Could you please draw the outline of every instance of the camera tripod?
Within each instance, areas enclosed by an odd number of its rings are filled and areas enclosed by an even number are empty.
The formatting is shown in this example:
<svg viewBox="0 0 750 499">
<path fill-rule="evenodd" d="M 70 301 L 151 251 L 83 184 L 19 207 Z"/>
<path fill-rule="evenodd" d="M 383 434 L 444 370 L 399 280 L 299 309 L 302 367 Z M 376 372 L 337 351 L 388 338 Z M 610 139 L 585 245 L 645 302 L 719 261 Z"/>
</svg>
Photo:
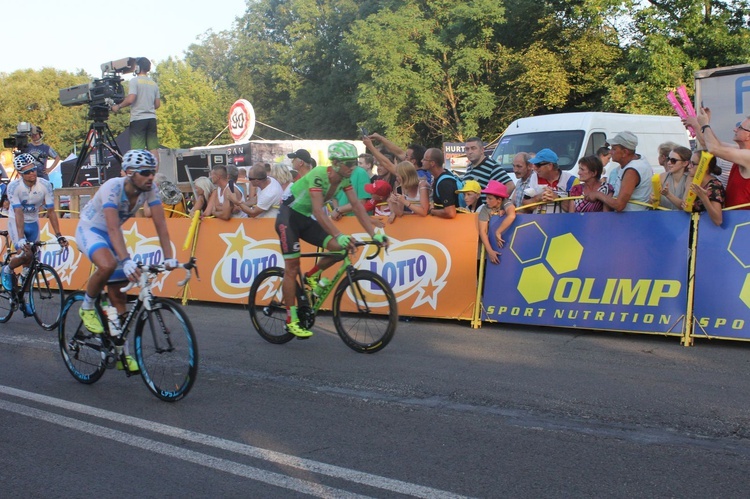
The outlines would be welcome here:
<svg viewBox="0 0 750 499">
<path fill-rule="evenodd" d="M 112 157 L 120 164 L 122 160 L 122 154 L 106 121 L 99 119 L 95 119 L 91 124 L 79 156 L 76 162 L 72 177 L 69 186 L 75 186 L 78 175 L 81 168 L 89 155 L 91 154 L 92 164 L 97 170 L 97 176 L 90 179 L 95 180 L 100 185 L 106 180 L 105 176 L 107 164 L 105 162 L 105 151 L 109 151 Z"/>
</svg>

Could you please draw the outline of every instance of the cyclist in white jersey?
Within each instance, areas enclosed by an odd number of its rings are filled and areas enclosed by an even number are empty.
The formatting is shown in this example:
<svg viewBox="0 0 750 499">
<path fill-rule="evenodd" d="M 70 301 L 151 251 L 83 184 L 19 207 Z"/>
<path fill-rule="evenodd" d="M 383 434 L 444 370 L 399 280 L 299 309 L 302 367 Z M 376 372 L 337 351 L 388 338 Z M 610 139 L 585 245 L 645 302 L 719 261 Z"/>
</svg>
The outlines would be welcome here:
<svg viewBox="0 0 750 499">
<path fill-rule="evenodd" d="M 8 232 L 15 248 L 19 251 L 2 270 L 2 285 L 7 290 L 11 290 L 13 281 L 12 274 L 17 267 L 30 263 L 32 256 L 30 243 L 37 242 L 39 235 L 39 212 L 41 207 L 45 207 L 47 211 L 47 217 L 61 246 L 66 247 L 68 243 L 65 237 L 61 234 L 57 215 L 54 209 L 53 189 L 50 182 L 37 176 L 35 160 L 30 154 L 24 153 L 14 159 L 14 166 L 20 177 L 9 184 L 7 190 L 11 211 L 8 221 Z"/>
<path fill-rule="evenodd" d="M 127 176 L 111 179 L 105 182 L 81 212 L 76 234 L 76 241 L 80 250 L 95 264 L 96 270 L 89 279 L 83 303 L 79 312 L 86 328 L 92 333 L 99 334 L 105 331 L 94 308 L 95 300 L 102 290 L 105 284 L 109 284 L 108 295 L 111 303 L 122 316 L 126 311 L 126 295 L 119 290 L 124 280 L 136 282 L 140 276 L 140 270 L 129 255 L 121 227 L 123 223 L 136 214 L 139 208 L 146 203 L 151 209 L 152 217 L 163 253 L 165 266 L 169 269 L 176 268 L 178 262 L 174 259 L 163 207 L 153 180 L 156 170 L 156 158 L 147 150 L 130 150 L 123 156 L 122 167 Z M 127 360 L 130 369 L 138 369 L 135 360 L 128 356 Z"/>
</svg>

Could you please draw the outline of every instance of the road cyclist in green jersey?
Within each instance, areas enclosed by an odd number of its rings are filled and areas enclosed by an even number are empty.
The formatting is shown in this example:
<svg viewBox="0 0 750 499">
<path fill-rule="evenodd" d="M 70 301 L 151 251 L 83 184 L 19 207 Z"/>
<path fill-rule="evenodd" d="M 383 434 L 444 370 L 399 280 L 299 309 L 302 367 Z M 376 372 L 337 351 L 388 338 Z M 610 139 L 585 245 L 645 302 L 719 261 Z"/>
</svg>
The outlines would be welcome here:
<svg viewBox="0 0 750 499">
<path fill-rule="evenodd" d="M 280 239 L 281 250 L 285 261 L 285 268 L 282 286 L 284 305 L 287 309 L 287 331 L 299 338 L 309 338 L 313 333 L 300 325 L 295 304 L 296 277 L 300 271 L 300 239 L 329 251 L 356 251 L 352 237 L 341 232 L 330 218 L 324 206 L 341 191 L 345 193 L 360 224 L 375 241 L 388 244 L 384 233 L 375 234 L 375 229 L 356 193 L 351 185 L 350 178 L 357 165 L 358 152 L 354 145 L 346 142 L 335 142 L 328 147 L 328 155 L 331 165 L 316 167 L 293 184 L 290 195 L 283 201 L 276 220 L 275 227 Z M 326 257 L 319 260 L 315 266 L 304 274 L 305 280 L 314 290 L 317 286 L 322 272 L 336 261 L 334 257 Z"/>
</svg>

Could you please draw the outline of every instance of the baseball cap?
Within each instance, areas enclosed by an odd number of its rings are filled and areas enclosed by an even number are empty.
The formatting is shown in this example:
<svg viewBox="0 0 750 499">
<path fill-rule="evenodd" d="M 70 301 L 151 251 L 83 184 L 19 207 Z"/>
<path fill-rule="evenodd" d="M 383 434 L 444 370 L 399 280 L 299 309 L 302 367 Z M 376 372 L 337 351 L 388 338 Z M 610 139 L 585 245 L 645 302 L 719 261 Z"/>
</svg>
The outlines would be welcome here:
<svg viewBox="0 0 750 499">
<path fill-rule="evenodd" d="M 313 160 L 308 150 L 303 149 L 299 149 L 292 153 L 287 154 L 287 158 L 298 158 L 304 161 L 305 163 L 312 164 Z"/>
<path fill-rule="evenodd" d="M 463 188 L 455 191 L 457 193 L 474 192 L 478 194 L 482 191 L 481 186 L 478 181 L 472 180 L 466 180 L 464 184 Z"/>
<path fill-rule="evenodd" d="M 629 131 L 624 131 L 615 135 L 613 139 L 608 140 L 609 145 L 619 145 L 628 150 L 635 151 L 637 147 L 638 143 L 638 139 L 636 135 Z"/>
<path fill-rule="evenodd" d="M 365 184 L 364 188 L 366 192 L 373 195 L 377 195 L 384 198 L 388 197 L 391 193 L 392 189 L 391 185 L 387 182 L 383 180 L 378 180 L 371 184 Z"/>
<path fill-rule="evenodd" d="M 529 162 L 533 164 L 547 163 L 551 163 L 558 164 L 559 159 L 556 153 L 549 148 L 545 148 L 536 153 L 535 157 L 530 159 Z"/>
</svg>

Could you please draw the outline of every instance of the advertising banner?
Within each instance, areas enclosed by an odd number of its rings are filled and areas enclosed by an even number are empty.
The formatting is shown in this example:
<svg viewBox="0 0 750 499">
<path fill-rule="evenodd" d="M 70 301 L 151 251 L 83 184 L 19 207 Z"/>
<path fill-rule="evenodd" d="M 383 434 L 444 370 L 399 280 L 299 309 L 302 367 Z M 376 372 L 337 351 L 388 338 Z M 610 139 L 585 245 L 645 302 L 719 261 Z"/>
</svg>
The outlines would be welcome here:
<svg viewBox="0 0 750 499">
<path fill-rule="evenodd" d="M 640 212 L 629 213 L 543 214 L 518 214 L 514 223 L 505 233 L 506 247 L 501 250 L 501 262 L 497 266 L 487 262 L 484 285 L 483 319 L 509 323 L 682 335 L 687 298 L 688 241 L 690 218 L 688 214 L 679 212 Z M 493 219 L 490 224 L 490 235 L 501 221 Z"/>
<path fill-rule="evenodd" d="M 750 212 L 743 210 L 723 211 L 723 223 L 721 227 L 714 225 L 705 213 L 701 215 L 698 227 L 694 305 L 695 328 L 694 333 L 695 337 L 709 336 L 744 339 L 750 339 L 750 332 L 746 327 L 750 322 Z"/>
<path fill-rule="evenodd" d="M 477 284 L 477 234 L 476 223 L 466 222 L 475 215 L 462 214 L 459 218 L 452 220 L 406 217 L 386 226 L 385 231 L 392 242 L 389 251 L 371 260 L 366 259 L 373 249 L 362 250 L 352 257 L 355 268 L 371 270 L 383 276 L 392 287 L 397 297 L 400 314 L 409 316 L 444 317 L 471 319 Z M 191 283 L 190 299 L 246 304 L 250 286 L 257 275 L 265 268 L 284 265 L 273 219 L 234 219 L 227 221 L 207 218 L 200 226 L 196 251 L 200 268 L 204 270 L 202 283 Z M 346 217 L 336 224 L 342 231 L 362 240 L 369 238 L 354 217 Z M 314 265 L 313 258 L 302 258 L 303 272 Z M 316 251 L 311 245 L 302 244 L 303 253 Z M 325 276 L 333 277 L 335 265 Z M 330 298 L 323 308 L 330 308 Z M 450 232 L 451 238 L 443 237 Z"/>
</svg>

